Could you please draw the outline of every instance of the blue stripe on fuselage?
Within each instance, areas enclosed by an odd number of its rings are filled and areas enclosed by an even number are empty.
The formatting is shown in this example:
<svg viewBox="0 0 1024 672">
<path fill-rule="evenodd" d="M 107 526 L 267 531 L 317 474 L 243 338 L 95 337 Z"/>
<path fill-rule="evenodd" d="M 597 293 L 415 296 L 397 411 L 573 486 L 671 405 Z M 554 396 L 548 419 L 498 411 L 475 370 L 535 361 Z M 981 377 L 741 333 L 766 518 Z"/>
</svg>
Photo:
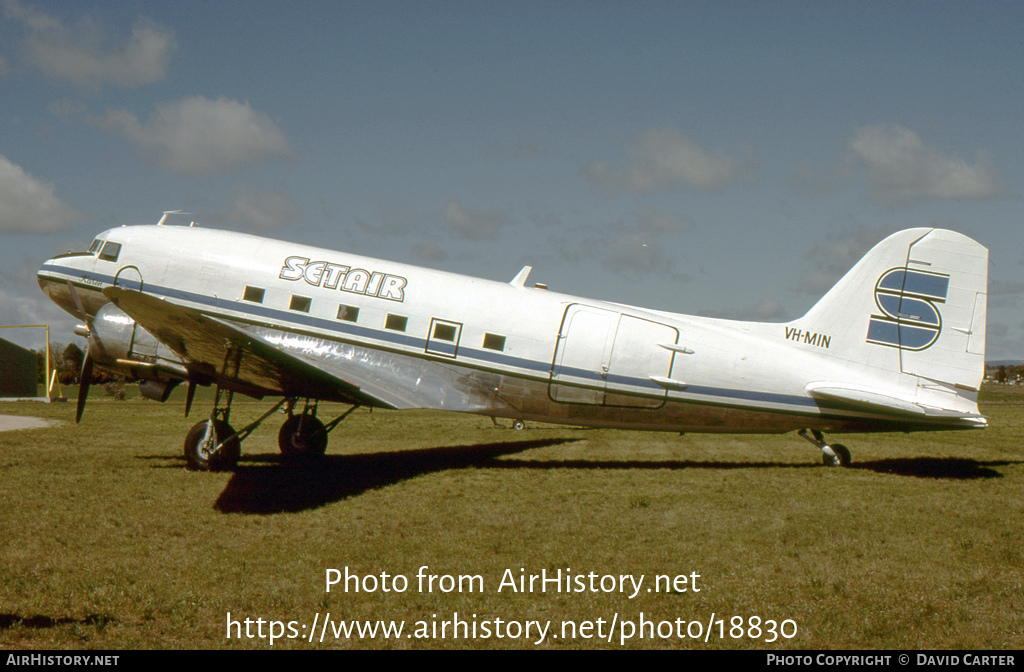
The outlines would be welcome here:
<svg viewBox="0 0 1024 672">
<path fill-rule="evenodd" d="M 366 340 L 382 341 L 391 345 L 426 350 L 427 340 L 402 333 L 379 330 L 264 306 L 145 283 L 145 290 L 147 294 L 260 317 L 278 322 L 288 322 L 348 337 L 362 345 L 367 345 Z M 716 403 L 755 402 L 795 406 L 805 409 L 818 409 L 817 403 L 809 397 L 735 389 L 688 385 L 686 396 L 716 397 L 725 400 Z M 534 373 L 534 378 L 546 382 L 550 381 L 551 363 L 510 356 L 486 349 L 477 349 L 460 344 L 458 361 L 467 365 L 466 358 L 497 367 L 516 368 Z M 659 397 L 664 397 L 664 389 L 649 379 L 614 375 L 603 378 L 599 372 L 562 366 L 559 373 L 586 381 L 606 381 L 660 392 Z M 110 275 L 73 269 L 46 263 L 37 274 L 45 279 L 44 271 L 67 279 L 88 289 L 97 290 L 97 286 L 80 282 L 86 280 L 112 286 L 115 278 Z M 217 315 L 225 319 L 240 319 L 234 316 Z M 572 384 L 558 380 L 558 384 Z M 273 328 L 275 325 L 258 325 Z"/>
</svg>

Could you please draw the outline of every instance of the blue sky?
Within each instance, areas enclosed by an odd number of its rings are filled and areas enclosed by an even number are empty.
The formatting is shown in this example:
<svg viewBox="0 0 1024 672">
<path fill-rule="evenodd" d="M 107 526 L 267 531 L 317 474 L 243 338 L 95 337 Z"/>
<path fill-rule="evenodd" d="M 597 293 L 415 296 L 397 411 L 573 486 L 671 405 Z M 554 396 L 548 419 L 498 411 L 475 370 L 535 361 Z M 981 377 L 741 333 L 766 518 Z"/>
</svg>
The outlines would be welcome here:
<svg viewBox="0 0 1024 672">
<path fill-rule="evenodd" d="M 42 260 L 70 249 L 83 249 L 98 231 L 125 224 L 155 223 L 162 210 L 184 209 L 197 223 L 506 281 L 531 264 L 531 279 L 558 291 L 676 312 L 777 322 L 800 316 L 873 244 L 896 229 L 935 225 L 968 234 L 991 249 L 988 359 L 1024 359 L 1024 136 L 1024 3 L 830 2 L 48 2 L 0 0 L 0 324 L 50 323 L 53 341 L 70 342 L 75 321 L 45 300 L 34 279 Z M 6 329 L 0 337 L 35 346 L 40 336 Z"/>
</svg>

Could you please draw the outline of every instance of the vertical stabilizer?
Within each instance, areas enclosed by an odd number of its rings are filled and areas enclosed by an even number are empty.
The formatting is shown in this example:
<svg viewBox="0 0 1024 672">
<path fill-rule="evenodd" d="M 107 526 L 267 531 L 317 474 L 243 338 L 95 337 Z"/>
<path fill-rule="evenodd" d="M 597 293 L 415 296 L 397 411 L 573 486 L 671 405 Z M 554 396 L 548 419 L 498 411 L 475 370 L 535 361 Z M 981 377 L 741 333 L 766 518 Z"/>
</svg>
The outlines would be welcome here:
<svg viewBox="0 0 1024 672">
<path fill-rule="evenodd" d="M 918 402 L 948 408 L 942 397 L 976 392 L 984 375 L 988 250 L 970 238 L 948 230 L 920 228 L 898 232 L 879 243 L 838 282 L 805 316 L 791 324 L 802 333 L 821 333 L 829 336 L 829 355 L 869 368 L 904 389 L 909 381 L 898 374 L 914 376 Z"/>
</svg>

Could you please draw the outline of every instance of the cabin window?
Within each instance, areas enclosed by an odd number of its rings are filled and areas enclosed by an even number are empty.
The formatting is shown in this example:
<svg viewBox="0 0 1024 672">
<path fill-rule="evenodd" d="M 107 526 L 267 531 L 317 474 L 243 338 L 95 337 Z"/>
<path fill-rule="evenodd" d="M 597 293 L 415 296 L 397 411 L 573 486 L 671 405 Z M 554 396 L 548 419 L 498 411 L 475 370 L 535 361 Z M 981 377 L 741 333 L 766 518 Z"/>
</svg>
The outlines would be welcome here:
<svg viewBox="0 0 1024 672">
<path fill-rule="evenodd" d="M 109 261 L 117 261 L 121 247 L 121 244 L 112 242 L 107 242 L 103 247 L 99 257 L 100 260 Z"/>
<path fill-rule="evenodd" d="M 507 337 L 493 334 L 486 333 L 484 337 L 483 344 L 483 348 L 500 351 L 504 351 L 506 339 Z"/>
<path fill-rule="evenodd" d="M 339 305 L 337 316 L 337 319 L 352 322 L 357 322 L 359 311 L 358 307 L 343 305 Z"/>
<path fill-rule="evenodd" d="M 244 300 L 256 303 L 263 303 L 265 294 L 265 290 L 261 288 L 246 286 L 243 297 Z"/>
<path fill-rule="evenodd" d="M 458 323 L 448 322 L 433 318 L 431 324 L 429 335 L 426 345 L 425 352 L 432 354 L 453 358 L 457 356 L 457 351 L 462 325 Z"/>
<path fill-rule="evenodd" d="M 291 298 L 290 309 L 294 311 L 307 313 L 310 311 L 311 303 L 311 298 L 299 296 L 294 294 Z"/>
<path fill-rule="evenodd" d="M 455 341 L 457 333 L 457 327 L 450 324 L 437 323 L 434 328 L 433 337 L 435 339 L 453 342 Z"/>
<path fill-rule="evenodd" d="M 408 318 L 403 316 L 388 314 L 386 318 L 385 327 L 386 329 L 404 332 L 406 330 Z"/>
</svg>

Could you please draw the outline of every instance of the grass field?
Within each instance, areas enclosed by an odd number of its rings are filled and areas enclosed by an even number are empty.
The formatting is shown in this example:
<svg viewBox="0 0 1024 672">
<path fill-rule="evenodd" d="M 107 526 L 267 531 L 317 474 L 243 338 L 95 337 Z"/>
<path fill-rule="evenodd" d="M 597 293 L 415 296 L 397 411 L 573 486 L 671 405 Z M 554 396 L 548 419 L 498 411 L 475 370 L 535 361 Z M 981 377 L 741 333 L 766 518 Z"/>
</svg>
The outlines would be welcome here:
<svg viewBox="0 0 1024 672">
<path fill-rule="evenodd" d="M 992 427 L 981 432 L 844 436 L 855 461 L 850 469 L 823 468 L 818 450 L 795 436 L 674 435 L 533 425 L 521 432 L 494 426 L 488 418 L 419 412 L 355 412 L 333 432 L 325 461 L 308 467 L 281 463 L 275 438 L 282 416 L 273 417 L 245 442 L 236 473 L 186 472 L 181 447 L 186 432 L 210 407 L 200 399 L 186 421 L 182 402 L 110 401 L 95 389 L 82 424 L 74 425 L 74 404 L 0 403 L 0 414 L 28 415 L 61 421 L 52 428 L 0 433 L 0 648 L 270 648 L 268 638 L 246 637 L 244 619 L 257 619 L 282 622 L 273 648 L 337 648 L 542 647 L 1018 649 L 1024 645 L 1024 396 L 1003 388 L 982 397 Z M 513 592 L 501 578 L 558 571 L 597 576 L 597 591 Z M 401 637 L 326 637 L 308 642 L 315 617 L 321 625 L 329 611 L 333 625 L 346 618 L 404 622 Z M 361 576 L 401 575 L 409 580 L 405 592 L 325 590 L 326 570 L 346 569 Z M 474 590 L 419 590 L 416 575 L 423 565 L 427 574 L 482 577 Z M 640 592 L 601 591 L 604 575 L 644 577 Z M 239 428 L 269 408 L 266 403 L 235 403 L 231 423 Z M 432 637 L 457 613 L 478 638 Z M 496 620 L 551 622 L 545 637 L 507 625 L 500 638 Z M 648 593 L 657 576 L 685 575 L 689 583 Z M 620 641 L 641 614 L 653 627 Z M 770 644 L 767 621 L 789 622 Z M 324 405 L 320 416 L 327 421 L 347 409 Z M 229 640 L 227 614 L 242 623 Z M 563 620 L 576 624 L 575 638 L 562 631 Z"/>
</svg>

